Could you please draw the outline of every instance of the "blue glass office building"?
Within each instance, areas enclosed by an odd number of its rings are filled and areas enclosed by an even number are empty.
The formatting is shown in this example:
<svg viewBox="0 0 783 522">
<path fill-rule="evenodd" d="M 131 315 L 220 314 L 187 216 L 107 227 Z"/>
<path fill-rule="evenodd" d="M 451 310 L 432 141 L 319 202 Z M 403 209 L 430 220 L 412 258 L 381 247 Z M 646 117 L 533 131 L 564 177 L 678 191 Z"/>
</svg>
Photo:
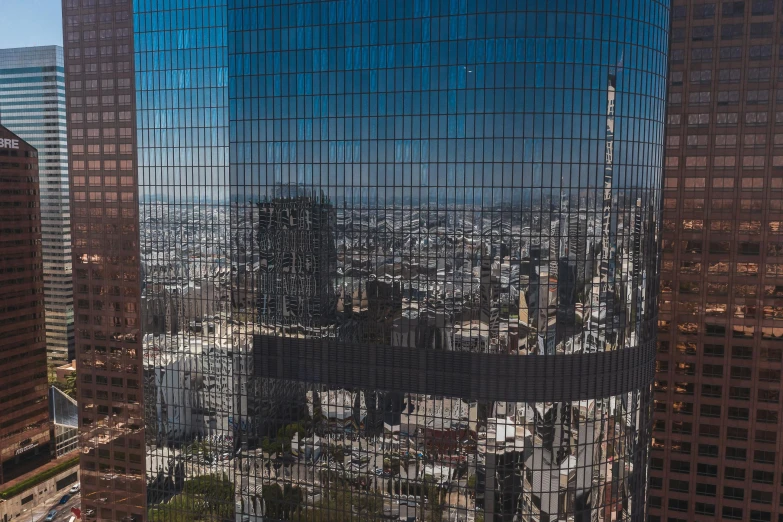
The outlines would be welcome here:
<svg viewBox="0 0 783 522">
<path fill-rule="evenodd" d="M 149 520 L 426 520 L 431 521 L 644 520 L 655 346 L 658 223 L 669 5 L 658 1 L 354 0 L 283 2 L 255 0 L 135 0 L 133 7 L 138 178 L 140 193 L 141 325 L 144 384 L 146 516 Z"/>
</svg>

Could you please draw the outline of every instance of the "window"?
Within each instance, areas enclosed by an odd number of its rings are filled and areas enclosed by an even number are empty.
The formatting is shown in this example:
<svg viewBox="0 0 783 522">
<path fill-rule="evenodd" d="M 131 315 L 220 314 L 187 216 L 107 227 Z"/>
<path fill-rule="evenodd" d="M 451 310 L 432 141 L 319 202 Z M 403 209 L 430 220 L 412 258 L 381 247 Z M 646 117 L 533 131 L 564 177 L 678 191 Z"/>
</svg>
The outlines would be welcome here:
<svg viewBox="0 0 783 522">
<path fill-rule="evenodd" d="M 774 484 L 774 472 L 768 471 L 758 470 L 754 470 L 752 474 L 752 480 L 754 483 L 769 484 Z"/>
<path fill-rule="evenodd" d="M 751 46 L 749 50 L 749 58 L 752 60 L 768 60 L 772 58 L 772 45 L 757 45 L 755 46 Z"/>
<path fill-rule="evenodd" d="M 716 148 L 731 148 L 736 147 L 737 141 L 737 135 L 733 134 L 719 134 L 715 136 L 715 144 Z M 703 138 L 706 146 L 708 136 L 699 136 L 699 138 Z"/>
<path fill-rule="evenodd" d="M 674 473 L 678 473 L 689 474 L 690 472 L 690 462 L 685 461 L 672 460 L 670 463 L 670 471 Z"/>
<path fill-rule="evenodd" d="M 750 34 L 751 38 L 768 38 L 772 37 L 773 31 L 773 22 L 755 22 L 750 24 Z"/>
<path fill-rule="evenodd" d="M 697 463 L 697 475 L 702 476 L 717 477 L 718 473 L 718 467 L 715 465 L 703 463 Z"/>
<path fill-rule="evenodd" d="M 707 424 L 700 424 L 699 429 L 699 435 L 703 437 L 716 438 L 720 437 L 720 426 Z"/>
<path fill-rule="evenodd" d="M 748 69 L 748 81 L 755 82 L 765 82 L 770 80 L 771 74 L 771 69 L 768 67 L 757 67 Z"/>
<path fill-rule="evenodd" d="M 753 459 L 755 463 L 768 464 L 775 464 L 775 451 L 755 450 L 754 453 L 754 459 Z"/>
<path fill-rule="evenodd" d="M 724 477 L 728 480 L 745 481 L 745 469 L 741 468 L 727 467 L 724 470 Z"/>
<path fill-rule="evenodd" d="M 700 407 L 700 412 L 701 416 L 705 417 L 718 418 L 721 416 L 721 405 L 716 405 L 702 404 Z"/>
<path fill-rule="evenodd" d="M 709 105 L 711 101 L 711 92 L 707 91 L 703 91 L 701 92 L 693 92 L 689 94 L 688 101 L 689 105 Z"/>
<path fill-rule="evenodd" d="M 712 77 L 712 70 L 708 69 L 704 70 L 698 70 L 690 72 L 690 83 L 711 83 Z M 682 72 L 680 72 L 680 82 L 682 82 Z"/>
<path fill-rule="evenodd" d="M 682 500 L 674 498 L 670 498 L 668 505 L 669 509 L 674 511 L 687 512 L 688 510 L 688 500 Z"/>
<path fill-rule="evenodd" d="M 741 78 L 741 69 L 721 69 L 719 72 L 719 77 L 718 79 L 719 83 L 738 83 Z"/>
<path fill-rule="evenodd" d="M 771 522 L 771 513 L 762 511 L 755 510 L 751 510 L 750 515 L 750 522 Z"/>
<path fill-rule="evenodd" d="M 741 39 L 743 35 L 743 24 L 739 23 L 735 24 L 725 24 L 721 25 L 721 40 L 730 40 Z"/>
<path fill-rule="evenodd" d="M 755 442 L 759 443 L 770 444 L 776 444 L 777 440 L 777 432 L 773 431 L 763 430 L 756 430 L 755 435 Z"/>
<path fill-rule="evenodd" d="M 717 95 L 717 99 L 718 105 L 733 105 L 739 103 L 740 97 L 739 91 L 735 90 L 729 91 L 719 91 Z"/>
<path fill-rule="evenodd" d="M 757 393 L 757 397 L 759 402 L 772 403 L 779 403 L 779 391 L 771 389 L 759 389 Z"/>
<path fill-rule="evenodd" d="M 702 384 L 701 396 L 706 397 L 720 398 L 722 395 L 722 386 L 718 385 L 706 384 Z"/>
<path fill-rule="evenodd" d="M 710 113 L 697 113 L 695 114 L 688 114 L 688 126 L 705 126 L 709 124 L 710 118 Z M 736 125 L 736 112 L 734 115 L 734 122 Z"/>
<path fill-rule="evenodd" d="M 735 112 L 729 113 L 723 112 L 719 112 L 716 116 L 716 121 L 717 125 L 724 126 L 736 126 L 738 122 L 738 114 Z M 707 121 L 703 124 L 709 124 L 709 117 L 707 117 Z M 690 114 L 689 117 L 689 124 L 690 122 L 690 117 L 695 115 Z M 701 120 L 698 125 L 702 125 Z"/>
<path fill-rule="evenodd" d="M 770 15 L 774 13 L 774 0 L 753 0 L 751 6 L 751 12 L 752 16 Z"/>
<path fill-rule="evenodd" d="M 752 369 L 749 367 L 739 367 L 731 366 L 731 378 L 738 380 L 750 380 L 752 376 Z"/>
<path fill-rule="evenodd" d="M 769 116 L 767 112 L 745 112 L 745 123 L 748 125 L 763 125 L 767 124 Z"/>
<path fill-rule="evenodd" d="M 676 6 L 672 8 L 672 16 L 671 14 L 673 20 L 685 20 L 687 17 L 687 6 L 681 5 L 683 6 Z"/>
<path fill-rule="evenodd" d="M 693 62 L 711 62 L 713 59 L 713 52 L 712 48 L 700 48 L 696 49 L 691 49 L 691 58 Z M 683 51 L 680 49 L 672 51 L 672 56 L 675 63 L 684 61 Z"/>
<path fill-rule="evenodd" d="M 730 486 L 723 486 L 723 498 L 733 500 L 744 500 L 744 491 L 742 488 Z"/>
<path fill-rule="evenodd" d="M 736 387 L 731 386 L 730 389 L 730 399 L 735 400 L 741 400 L 746 401 L 750 400 L 750 388 Z"/>
<path fill-rule="evenodd" d="M 708 3 L 706 4 L 694 5 L 693 10 L 693 19 L 709 19 L 714 18 L 715 14 L 715 3 Z"/>
<path fill-rule="evenodd" d="M 706 25 L 704 26 L 696 26 L 692 27 L 692 35 L 691 37 L 692 41 L 712 41 L 714 36 L 714 25 Z"/>
<path fill-rule="evenodd" d="M 723 18 L 744 17 L 745 3 L 744 1 L 738 1 L 735 0 L 731 1 L 724 1 L 722 4 L 722 9 L 721 13 Z"/>
<path fill-rule="evenodd" d="M 766 134 L 746 134 L 743 138 L 743 143 L 746 148 L 759 147 L 763 147 L 767 144 Z"/>
<path fill-rule="evenodd" d="M 746 94 L 746 102 L 751 105 L 760 104 L 765 105 L 769 103 L 769 90 L 748 90 Z"/>
<path fill-rule="evenodd" d="M 738 460 L 745 461 L 747 458 L 747 449 L 743 448 L 727 447 L 726 450 L 726 458 L 729 460 Z"/>
<path fill-rule="evenodd" d="M 699 456 L 715 458 L 719 457 L 719 450 L 718 446 L 714 445 L 703 444 L 699 444 L 698 452 Z"/>
<path fill-rule="evenodd" d="M 772 491 L 758 491 L 754 489 L 754 490 L 750 492 L 750 501 L 759 504 L 772 504 Z"/>
<path fill-rule="evenodd" d="M 727 429 L 727 439 L 731 440 L 748 441 L 748 429 L 730 426 Z"/>
</svg>

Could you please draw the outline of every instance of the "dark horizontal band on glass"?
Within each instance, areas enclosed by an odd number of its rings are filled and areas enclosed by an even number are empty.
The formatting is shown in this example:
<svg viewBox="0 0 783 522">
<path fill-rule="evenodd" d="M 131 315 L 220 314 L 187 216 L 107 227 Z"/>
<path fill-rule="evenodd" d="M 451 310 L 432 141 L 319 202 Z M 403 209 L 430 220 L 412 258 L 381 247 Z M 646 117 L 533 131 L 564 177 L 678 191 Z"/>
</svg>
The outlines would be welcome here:
<svg viewBox="0 0 783 522">
<path fill-rule="evenodd" d="M 523 402 L 572 401 L 609 397 L 649 386 L 654 377 L 655 343 L 649 340 L 637 348 L 607 352 L 537 356 L 502 355 L 426 350 L 385 345 L 354 344 L 325 339 L 303 339 L 258 335 L 254 339 L 254 374 L 259 377 L 301 381 L 342 388 L 372 389 L 486 400 Z"/>
</svg>

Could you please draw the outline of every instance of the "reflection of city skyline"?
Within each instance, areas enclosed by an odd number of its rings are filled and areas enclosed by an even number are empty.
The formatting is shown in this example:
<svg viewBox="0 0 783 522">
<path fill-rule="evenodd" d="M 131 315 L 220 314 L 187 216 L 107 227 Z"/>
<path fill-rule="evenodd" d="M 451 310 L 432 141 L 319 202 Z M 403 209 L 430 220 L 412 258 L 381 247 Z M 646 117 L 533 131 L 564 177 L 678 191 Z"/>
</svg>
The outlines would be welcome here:
<svg viewBox="0 0 783 522">
<path fill-rule="evenodd" d="M 476 440 L 475 460 L 469 468 L 480 480 L 481 494 L 472 502 L 456 501 L 450 509 L 459 517 L 487 502 L 501 510 L 589 512 L 593 496 L 607 494 L 584 470 L 620 447 L 639 443 L 632 429 L 638 399 L 630 395 L 568 403 L 472 401 L 453 397 L 460 413 L 454 417 L 417 411 L 417 402 L 438 400 L 434 395 L 332 387 L 273 379 L 257 368 L 264 348 L 251 338 L 334 339 L 342 342 L 404 348 L 503 355 L 563 355 L 635 348 L 649 321 L 643 321 L 649 301 L 644 281 L 648 278 L 644 252 L 655 229 L 655 199 L 643 204 L 634 194 L 613 196 L 613 205 L 628 209 L 613 220 L 611 261 L 617 310 L 596 306 L 592 295 L 600 291 L 601 207 L 597 198 L 552 198 L 526 212 L 505 207 L 453 211 L 395 208 L 367 210 L 337 207 L 317 193 L 297 187 L 278 187 L 273 197 L 253 205 L 146 205 L 142 236 L 143 269 L 148 286 L 146 306 L 164 297 L 163 315 L 148 312 L 144 317 L 169 325 L 145 340 L 149 371 L 155 373 L 154 387 L 161 391 L 181 389 L 187 395 L 159 397 L 156 416 L 160 440 L 183 441 L 235 432 L 238 423 L 250 449 L 315 407 L 318 399 L 325 416 L 323 431 L 299 443 L 312 455 L 329 449 L 320 437 L 348 437 L 356 428 L 400 452 L 400 431 L 414 434 L 432 452 L 443 446 L 462 452 L 462 440 Z M 629 423 L 617 439 L 596 445 L 609 435 L 602 417 L 621 410 Z M 254 472 L 247 472 L 243 508 L 258 516 L 264 509 L 253 492 Z M 459 458 L 432 463 L 445 482 L 459 481 Z M 618 468 L 600 480 L 623 484 L 634 468 Z M 198 389 L 211 359 L 228 370 L 208 370 L 214 385 Z M 291 472 L 303 475 L 291 483 L 308 488 L 307 469 L 300 466 Z M 573 425 L 574 418 L 595 418 L 594 424 Z M 370 473 L 366 468 L 348 466 L 350 474 Z M 220 404 L 204 408 L 207 397 L 217 397 Z M 176 245 L 167 256 L 155 246 Z M 580 445 L 594 448 L 589 454 L 577 451 Z M 612 335 L 590 335 L 601 328 Z M 229 233 L 233 244 L 218 239 Z"/>
<path fill-rule="evenodd" d="M 280 253 L 299 244 L 310 252 L 283 254 L 276 261 L 294 286 L 297 273 L 315 269 L 311 255 L 318 250 L 311 243 L 330 235 L 334 258 L 327 277 L 335 287 L 331 313 L 331 326 L 336 326 L 336 313 L 366 312 L 373 295 L 388 294 L 383 305 L 395 309 L 400 318 L 414 319 L 428 313 L 448 315 L 453 328 L 463 314 L 466 330 L 489 331 L 489 314 L 481 307 L 504 308 L 504 324 L 513 315 L 535 333 L 559 328 L 548 315 L 560 300 L 568 303 L 570 321 L 584 322 L 590 314 L 593 286 L 601 253 L 600 214 L 594 206 L 590 209 L 570 208 L 571 201 L 563 195 L 556 206 L 552 200 L 535 214 L 523 215 L 519 224 L 508 225 L 515 210 L 501 207 L 497 210 L 423 211 L 418 209 L 356 210 L 317 203 L 315 198 L 303 198 L 309 210 L 329 207 L 329 230 L 302 225 L 307 232 L 252 239 L 236 236 L 238 248 L 253 252 L 253 263 L 240 263 L 237 272 L 275 272 L 274 261 L 264 255 L 264 251 Z M 142 235 L 146 281 L 178 303 L 168 304 L 165 313 L 175 332 L 187 328 L 187 322 L 198 316 L 210 316 L 222 308 L 225 313 L 231 308 L 224 303 L 242 286 L 230 280 L 231 265 L 235 265 L 230 246 L 220 240 L 221 235 L 230 233 L 229 214 L 243 207 L 250 215 L 252 230 L 258 230 L 259 212 L 298 206 L 295 198 L 278 198 L 249 207 L 212 205 L 149 206 Z M 644 232 L 654 226 L 638 200 L 627 214 L 619 215 L 612 235 L 620 239 L 613 248 L 625 275 L 620 280 L 646 275 L 640 258 Z M 269 296 L 271 282 L 262 275 L 254 278 L 252 291 Z M 559 352 L 580 351 L 585 341 L 574 342 L 575 332 L 571 333 L 568 351 L 561 342 Z M 633 292 L 632 285 L 620 282 L 614 292 Z M 178 244 L 167 253 L 156 251 L 157 244 Z M 492 316 L 494 342 L 498 342 L 497 317 Z M 576 325 L 560 326 L 559 339 Z M 208 310 L 188 311 L 183 309 L 207 306 Z M 294 317 L 295 312 L 285 310 L 281 315 Z M 635 300 L 621 302 L 635 307 Z M 530 354 L 538 349 L 533 342 Z M 188 259 L 172 263 L 171 259 Z"/>
</svg>

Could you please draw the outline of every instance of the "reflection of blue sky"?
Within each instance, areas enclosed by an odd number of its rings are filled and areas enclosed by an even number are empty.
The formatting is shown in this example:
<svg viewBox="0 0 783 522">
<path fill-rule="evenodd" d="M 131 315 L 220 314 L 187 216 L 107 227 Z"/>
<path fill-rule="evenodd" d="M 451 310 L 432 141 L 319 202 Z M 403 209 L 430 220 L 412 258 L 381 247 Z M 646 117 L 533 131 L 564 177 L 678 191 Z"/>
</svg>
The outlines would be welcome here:
<svg viewBox="0 0 783 522">
<path fill-rule="evenodd" d="M 178 199 L 194 197 L 222 198 L 227 183 L 228 147 L 228 89 L 226 1 L 194 0 L 188 2 L 189 9 L 182 10 L 181 2 L 170 0 L 158 0 L 151 2 L 135 2 L 135 27 L 138 146 L 140 174 L 140 188 L 142 195 L 162 195 L 167 193 Z"/>
<path fill-rule="evenodd" d="M 232 177 L 237 186 L 294 183 L 360 187 L 360 192 L 378 191 L 399 195 L 408 187 L 445 187 L 440 192 L 475 186 L 503 187 L 506 195 L 524 187 L 575 186 L 598 186 L 603 173 L 607 79 L 611 68 L 623 59 L 618 81 L 615 186 L 657 186 L 660 172 L 646 166 L 660 164 L 664 86 L 667 12 L 663 5 L 652 1 L 580 3 L 580 9 L 598 13 L 475 13 L 485 2 L 461 0 L 409 0 L 393 3 L 372 0 L 365 2 L 339 1 L 276 7 L 229 8 L 231 107 Z"/>
<path fill-rule="evenodd" d="M 178 12 L 174 0 L 137 2 L 136 27 L 139 153 L 143 191 L 160 192 L 159 185 L 173 184 L 192 194 L 228 185 L 226 166 L 230 155 L 232 182 L 238 186 L 295 183 L 358 187 L 359 193 L 404 194 L 425 186 L 427 196 L 458 198 L 462 188 L 492 185 L 508 198 L 528 187 L 581 187 L 595 187 L 603 172 L 607 75 L 622 55 L 622 68 L 618 78 L 615 186 L 657 186 L 660 172 L 647 166 L 660 163 L 664 85 L 667 12 L 658 2 L 595 2 L 595 13 L 475 13 L 485 2 L 461 0 L 344 1 L 239 8 L 236 0 L 222 0 L 213 7 L 198 7 Z M 627 18 L 608 15 L 619 9 Z M 216 3 L 200 0 L 195 6 Z"/>
</svg>

